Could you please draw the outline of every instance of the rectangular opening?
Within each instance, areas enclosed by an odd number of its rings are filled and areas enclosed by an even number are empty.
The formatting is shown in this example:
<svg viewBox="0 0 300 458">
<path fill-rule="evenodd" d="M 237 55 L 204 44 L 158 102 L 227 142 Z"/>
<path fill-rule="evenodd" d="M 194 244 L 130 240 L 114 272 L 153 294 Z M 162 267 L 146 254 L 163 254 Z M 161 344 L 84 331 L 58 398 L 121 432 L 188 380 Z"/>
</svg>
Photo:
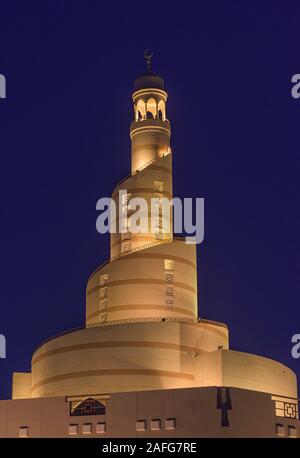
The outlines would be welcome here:
<svg viewBox="0 0 300 458">
<path fill-rule="evenodd" d="M 100 275 L 100 286 L 102 287 L 107 285 L 108 281 L 108 274 L 102 274 L 104 275 Z"/>
<path fill-rule="evenodd" d="M 164 269 L 167 270 L 174 270 L 174 260 L 166 259 L 164 261 Z"/>
<path fill-rule="evenodd" d="M 136 431 L 141 432 L 146 431 L 146 420 L 137 420 L 136 423 Z"/>
<path fill-rule="evenodd" d="M 104 434 L 106 431 L 106 423 L 104 422 L 100 422 L 96 424 L 96 433 L 99 434 Z"/>
<path fill-rule="evenodd" d="M 82 433 L 85 434 L 91 434 L 92 432 L 92 423 L 84 423 L 82 427 Z"/>
<path fill-rule="evenodd" d="M 28 426 L 23 426 L 19 427 L 19 437 L 21 438 L 25 438 L 29 436 L 29 430 Z"/>
<path fill-rule="evenodd" d="M 155 419 L 151 420 L 151 429 L 152 431 L 156 431 L 161 430 L 161 420 L 159 419 Z"/>
<path fill-rule="evenodd" d="M 153 185 L 155 193 L 156 192 L 163 192 L 164 190 L 164 182 L 162 181 L 154 181 Z"/>
<path fill-rule="evenodd" d="M 78 433 L 78 424 L 70 424 L 69 427 L 69 435 L 77 435 Z"/>
<path fill-rule="evenodd" d="M 167 418 L 165 421 L 165 429 L 168 430 L 174 430 L 176 427 L 176 422 L 175 418 Z"/>
</svg>

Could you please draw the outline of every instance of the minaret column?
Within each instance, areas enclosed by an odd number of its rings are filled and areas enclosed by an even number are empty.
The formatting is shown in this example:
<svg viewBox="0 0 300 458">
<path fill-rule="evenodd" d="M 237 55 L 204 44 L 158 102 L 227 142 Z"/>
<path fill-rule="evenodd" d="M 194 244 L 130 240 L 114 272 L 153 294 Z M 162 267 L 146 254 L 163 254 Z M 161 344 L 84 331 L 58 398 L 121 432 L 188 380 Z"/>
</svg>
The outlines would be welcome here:
<svg viewBox="0 0 300 458">
<path fill-rule="evenodd" d="M 151 71 L 151 57 L 153 56 L 146 52 L 145 55 L 147 63 L 147 73 L 135 80 L 135 89 L 132 97 L 135 110 L 135 116 L 130 128 L 131 146 L 131 171 L 132 175 L 140 171 L 157 159 L 166 156 L 170 151 L 170 143 L 171 129 L 170 124 L 165 115 L 166 111 L 167 94 L 164 89 L 164 82 L 162 78 Z"/>
</svg>

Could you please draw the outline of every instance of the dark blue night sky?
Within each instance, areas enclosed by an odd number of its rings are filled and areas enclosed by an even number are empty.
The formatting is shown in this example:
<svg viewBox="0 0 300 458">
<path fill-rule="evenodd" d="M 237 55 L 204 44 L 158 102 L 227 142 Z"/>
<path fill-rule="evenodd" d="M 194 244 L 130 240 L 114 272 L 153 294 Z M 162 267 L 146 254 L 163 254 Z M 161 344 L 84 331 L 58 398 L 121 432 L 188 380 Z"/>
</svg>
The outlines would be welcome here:
<svg viewBox="0 0 300 458">
<path fill-rule="evenodd" d="M 96 202 L 100 197 L 109 196 L 114 185 L 130 171 L 130 149 L 129 126 L 132 116 L 131 96 L 134 79 L 146 70 L 142 53 L 147 46 L 155 51 L 153 68 L 164 77 L 169 96 L 168 115 L 173 128 L 172 145 L 174 156 L 174 192 L 179 197 L 205 197 L 205 241 L 198 249 L 199 293 L 199 314 L 204 318 L 226 322 L 230 326 L 232 348 L 277 359 L 292 368 L 300 377 L 300 361 L 291 358 L 291 336 L 300 332 L 300 287 L 299 250 L 300 246 L 299 137 L 300 100 L 291 98 L 291 76 L 300 72 L 300 2 L 265 1 L 131 2 L 74 1 L 28 1 L 0 0 L 0 72 L 7 78 L 7 99 L 0 101 L 1 282 L 0 295 L 0 332 L 7 337 L 7 360 L 0 359 L 0 398 L 10 397 L 12 370 L 29 371 L 32 351 L 47 337 L 84 324 L 85 288 L 88 276 L 109 254 L 108 237 L 96 233 Z"/>
</svg>

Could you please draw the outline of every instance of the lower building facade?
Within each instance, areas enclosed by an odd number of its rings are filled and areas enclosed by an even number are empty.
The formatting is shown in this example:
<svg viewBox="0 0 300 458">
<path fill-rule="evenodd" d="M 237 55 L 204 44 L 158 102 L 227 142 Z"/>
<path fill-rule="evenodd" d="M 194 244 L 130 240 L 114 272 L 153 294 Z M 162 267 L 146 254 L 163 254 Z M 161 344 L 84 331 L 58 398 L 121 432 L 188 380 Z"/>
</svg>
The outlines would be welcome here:
<svg viewBox="0 0 300 458">
<path fill-rule="evenodd" d="M 288 398 L 250 390 L 230 387 L 203 387 L 118 393 L 81 396 L 21 399 L 0 401 L 0 438 L 65 438 L 69 437 L 128 438 L 212 438 L 216 437 L 241 438 L 300 438 L 299 404 L 297 398 Z"/>
</svg>

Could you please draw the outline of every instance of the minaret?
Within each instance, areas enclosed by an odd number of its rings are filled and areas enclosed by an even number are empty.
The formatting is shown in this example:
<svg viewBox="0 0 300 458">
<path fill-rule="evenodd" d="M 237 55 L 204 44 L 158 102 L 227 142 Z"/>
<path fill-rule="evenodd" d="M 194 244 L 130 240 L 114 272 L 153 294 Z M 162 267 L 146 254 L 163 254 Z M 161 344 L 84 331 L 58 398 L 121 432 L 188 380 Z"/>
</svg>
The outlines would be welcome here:
<svg viewBox="0 0 300 458">
<path fill-rule="evenodd" d="M 130 131 L 130 135 L 132 144 L 131 151 L 131 171 L 132 175 L 146 167 L 149 163 L 170 153 L 170 139 L 171 131 L 170 124 L 167 118 L 166 111 L 167 94 L 164 89 L 164 83 L 163 79 L 152 71 L 152 61 L 153 53 L 149 53 L 146 49 L 145 54 L 147 65 L 147 72 L 136 80 L 134 86 L 133 100 L 134 106 L 134 119 L 131 124 Z"/>
<path fill-rule="evenodd" d="M 52 338 L 42 344 L 32 355 L 32 373 L 14 375 L 13 398 L 71 396 L 75 403 L 90 397 L 103 399 L 104 393 L 109 400 L 110 393 L 162 389 L 202 387 L 234 387 L 265 392 L 297 399 L 297 381 L 294 373 L 279 363 L 259 356 L 229 350 L 229 334 L 226 324 L 198 318 L 196 247 L 173 235 L 172 223 L 168 231 L 161 230 L 163 218 L 172 218 L 158 213 L 158 225 L 156 233 L 149 226 L 144 233 L 133 233 L 127 213 L 122 210 L 121 219 L 127 229 L 121 233 L 111 234 L 111 255 L 109 260 L 100 266 L 88 279 L 86 293 L 86 320 L 85 327 Z M 132 142 L 131 161 L 131 174 L 116 186 L 112 196 L 118 207 L 119 191 L 124 190 L 124 206 L 136 197 L 142 197 L 149 203 L 152 197 L 163 197 L 172 200 L 172 154 L 170 148 L 170 125 L 166 116 L 167 95 L 162 78 L 152 72 L 151 54 L 146 51 L 147 73 L 136 80 L 133 96 L 134 116 L 130 129 Z"/>
<path fill-rule="evenodd" d="M 195 246 L 185 244 L 183 240 L 173 238 L 172 212 L 163 213 L 161 206 L 157 213 L 159 219 L 156 230 L 152 231 L 151 222 L 153 216 L 151 212 L 152 199 L 165 198 L 169 202 L 172 198 L 172 153 L 169 145 L 170 133 L 170 124 L 166 117 L 166 106 L 167 94 L 164 90 L 164 80 L 151 71 L 151 62 L 152 54 L 146 51 L 147 73 L 135 80 L 133 97 L 135 118 L 131 123 L 130 134 L 132 141 L 132 168 L 131 175 L 117 185 L 112 195 L 116 205 L 117 232 L 111 234 L 111 261 L 90 277 L 87 292 L 87 326 L 119 320 L 151 320 L 168 318 L 186 320 L 197 319 L 197 295 L 196 250 Z M 129 202 L 136 197 L 145 199 L 148 209 L 148 231 L 141 233 L 131 232 L 129 207 L 125 217 L 121 213 L 121 220 L 126 229 L 122 233 L 119 226 L 120 214 Z M 124 205 L 120 211 L 120 192 L 123 192 Z M 96 292 L 98 283 L 100 291 Z"/>
<path fill-rule="evenodd" d="M 131 145 L 131 176 L 126 178 L 117 185 L 112 196 L 115 202 L 117 210 L 117 234 L 111 234 L 111 260 L 132 252 L 149 247 L 162 242 L 172 241 L 173 237 L 172 220 L 172 212 L 164 213 L 162 207 L 158 209 L 159 219 L 156 232 L 151 229 L 151 215 L 148 213 L 148 231 L 143 233 L 131 233 L 128 221 L 124 221 L 127 232 L 121 233 L 119 222 L 119 207 L 120 191 L 126 191 L 126 195 L 122 197 L 125 201 L 138 197 L 144 198 L 150 211 L 152 198 L 166 198 L 169 202 L 172 198 L 172 157 L 170 145 L 170 139 L 171 131 L 170 124 L 166 116 L 166 108 L 167 94 L 164 89 L 164 80 L 152 71 L 152 54 L 146 50 L 145 55 L 147 66 L 147 73 L 136 79 L 134 85 L 134 91 L 132 96 L 134 107 L 134 119 L 131 123 L 130 129 Z"/>
<path fill-rule="evenodd" d="M 120 192 L 124 193 L 121 198 L 125 207 L 136 197 L 142 197 L 151 209 L 151 198 L 172 199 L 172 153 L 170 147 L 170 125 L 166 115 L 167 94 L 164 89 L 163 79 L 152 72 L 151 53 L 146 51 L 147 73 L 135 80 L 133 96 L 134 118 L 130 127 L 131 147 L 131 174 L 115 187 L 112 196 L 116 204 L 117 233 L 111 233 L 110 240 L 111 250 L 110 259 L 99 267 L 88 279 L 86 293 L 86 324 L 84 329 L 68 333 L 48 341 L 37 349 L 32 358 L 32 373 L 27 377 L 32 398 L 62 395 L 75 396 L 81 395 L 166 388 L 178 388 L 194 386 L 195 376 L 194 355 L 215 351 L 220 347 L 228 348 L 228 327 L 219 323 L 198 321 L 197 316 L 197 278 L 196 245 L 186 244 L 185 240 L 173 236 L 172 215 L 161 212 L 160 203 L 157 215 L 158 223 L 154 232 L 151 227 L 151 217 L 145 232 L 137 233 L 131 230 L 129 213 L 119 209 Z M 119 218 L 126 230 L 119 232 Z M 17 376 L 14 393 L 19 396 Z"/>
</svg>

